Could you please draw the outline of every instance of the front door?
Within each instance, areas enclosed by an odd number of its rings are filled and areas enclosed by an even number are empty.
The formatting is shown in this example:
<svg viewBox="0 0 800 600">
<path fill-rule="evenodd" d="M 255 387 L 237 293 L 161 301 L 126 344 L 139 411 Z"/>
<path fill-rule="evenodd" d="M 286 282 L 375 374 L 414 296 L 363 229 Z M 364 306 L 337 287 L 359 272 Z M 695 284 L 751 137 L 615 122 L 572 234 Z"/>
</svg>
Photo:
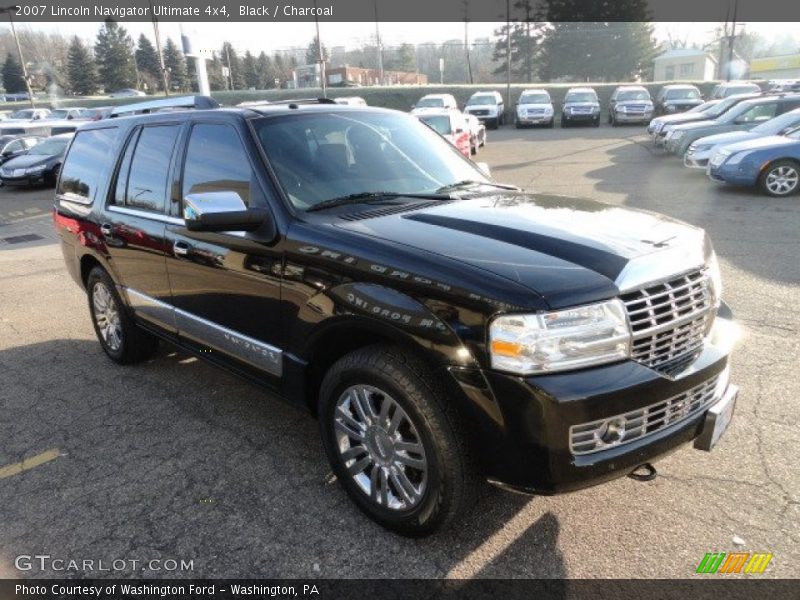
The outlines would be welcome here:
<svg viewBox="0 0 800 600">
<path fill-rule="evenodd" d="M 283 367 L 280 302 L 281 253 L 272 241 L 260 238 L 258 232 L 194 232 L 187 229 L 180 218 L 167 224 L 166 238 L 169 247 L 167 266 L 179 334 L 186 342 L 213 359 L 215 353 L 222 353 L 217 358 L 257 369 L 267 383 L 278 386 Z M 189 194 L 225 191 L 237 192 L 247 206 L 269 207 L 264 190 L 256 174 L 257 165 L 250 158 L 255 154 L 253 146 L 247 151 L 248 130 L 231 122 L 194 122 L 187 138 L 183 168 L 177 179 L 173 215 L 181 215 L 183 197 Z"/>
</svg>

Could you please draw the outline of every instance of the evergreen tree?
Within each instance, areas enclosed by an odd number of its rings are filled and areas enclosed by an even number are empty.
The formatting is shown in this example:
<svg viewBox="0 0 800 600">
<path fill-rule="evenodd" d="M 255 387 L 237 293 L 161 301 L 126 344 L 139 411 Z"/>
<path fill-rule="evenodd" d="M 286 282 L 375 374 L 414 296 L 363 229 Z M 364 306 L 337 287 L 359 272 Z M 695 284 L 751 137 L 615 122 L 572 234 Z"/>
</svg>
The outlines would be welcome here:
<svg viewBox="0 0 800 600">
<path fill-rule="evenodd" d="M 100 27 L 95 44 L 95 56 L 98 67 L 99 79 L 106 92 L 111 92 L 123 88 L 135 87 L 137 82 L 136 69 L 133 52 L 133 43 L 127 31 L 115 22 L 109 19 Z"/>
<path fill-rule="evenodd" d="M 168 38 L 164 47 L 164 58 L 165 68 L 167 69 L 169 85 L 172 90 L 181 91 L 186 91 L 189 87 L 189 79 L 186 61 L 182 53 L 172 39 Z"/>
<path fill-rule="evenodd" d="M 2 73 L 3 85 L 6 92 L 13 93 L 23 92 L 27 91 L 26 83 L 23 75 L 21 66 L 17 59 L 12 53 L 8 53 L 2 68 Z"/>
<path fill-rule="evenodd" d="M 209 86 L 212 91 L 216 91 L 225 90 L 227 87 L 227 79 L 223 74 L 222 69 L 223 63 L 215 52 L 211 61 L 207 61 L 207 70 Z"/>
<path fill-rule="evenodd" d="M 245 86 L 245 81 L 241 61 L 235 50 L 229 42 L 224 42 L 222 48 L 221 56 L 222 64 L 230 69 L 229 84 L 232 83 L 232 90 L 243 89 Z"/>
<path fill-rule="evenodd" d="M 242 60 L 242 65 L 243 75 L 245 82 L 245 86 L 248 88 L 259 89 L 260 79 L 255 56 L 248 50 L 246 51 Z"/>
<path fill-rule="evenodd" d="M 522 20 L 511 23 L 511 58 L 511 74 L 513 80 L 523 82 L 533 82 L 538 72 L 536 66 L 540 51 L 539 44 L 545 24 L 535 21 L 536 15 L 532 0 L 519 0 L 513 4 L 513 8 L 522 16 Z M 494 49 L 493 60 L 499 63 L 494 71 L 495 75 L 505 75 L 508 68 L 508 43 L 507 36 L 508 26 L 504 25 L 494 33 L 498 38 Z"/>
<path fill-rule="evenodd" d="M 287 75 L 287 71 L 285 61 L 283 55 L 279 53 L 275 53 L 273 60 L 274 70 L 275 74 L 275 78 L 278 79 L 278 87 L 281 88 L 285 82 L 290 78 Z"/>
<path fill-rule="evenodd" d="M 271 58 L 262 50 L 257 59 L 257 69 L 259 77 L 258 89 L 270 89 L 275 87 L 275 82 L 276 74 Z"/>
<path fill-rule="evenodd" d="M 78 36 L 74 36 L 70 44 L 68 51 L 66 70 L 69 90 L 74 94 L 79 95 L 94 95 L 97 91 L 97 75 L 95 62 L 91 53 Z"/>
<path fill-rule="evenodd" d="M 318 63 L 321 60 L 326 61 L 328 56 L 327 49 L 323 43 L 321 47 L 322 55 L 321 59 L 319 56 L 318 40 L 317 36 L 316 35 L 308 46 L 305 55 L 306 64 L 310 65 Z"/>
<path fill-rule="evenodd" d="M 138 39 L 138 44 L 135 53 L 136 64 L 139 72 L 140 80 L 146 81 L 150 89 L 154 90 L 163 88 L 163 83 L 160 66 L 160 61 L 155 47 L 145 35 L 141 34 Z"/>
</svg>

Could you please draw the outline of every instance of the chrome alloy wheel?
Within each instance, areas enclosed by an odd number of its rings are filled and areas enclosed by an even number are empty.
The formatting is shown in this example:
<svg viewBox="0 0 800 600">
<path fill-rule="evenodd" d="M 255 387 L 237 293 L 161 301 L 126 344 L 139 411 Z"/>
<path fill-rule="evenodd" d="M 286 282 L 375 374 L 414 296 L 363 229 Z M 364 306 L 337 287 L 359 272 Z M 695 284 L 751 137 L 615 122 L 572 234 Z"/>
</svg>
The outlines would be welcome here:
<svg viewBox="0 0 800 600">
<path fill-rule="evenodd" d="M 782 165 L 773 169 L 767 174 L 765 184 L 768 190 L 775 195 L 785 195 L 791 193 L 797 188 L 800 175 L 796 168 L 786 165 Z"/>
<path fill-rule="evenodd" d="M 104 342 L 112 352 L 118 352 L 122 345 L 122 326 L 116 301 L 111 293 L 104 283 L 98 281 L 94 286 L 92 294 L 93 310 L 93 315 L 98 329 L 102 337 Z"/>
<path fill-rule="evenodd" d="M 414 507 L 422 500 L 427 482 L 428 465 L 420 435 L 407 413 L 390 395 L 374 387 L 365 385 L 355 385 L 346 389 L 338 399 L 334 414 L 334 424 L 337 448 L 346 470 L 360 489 L 376 504 L 392 510 L 406 510 Z"/>
</svg>

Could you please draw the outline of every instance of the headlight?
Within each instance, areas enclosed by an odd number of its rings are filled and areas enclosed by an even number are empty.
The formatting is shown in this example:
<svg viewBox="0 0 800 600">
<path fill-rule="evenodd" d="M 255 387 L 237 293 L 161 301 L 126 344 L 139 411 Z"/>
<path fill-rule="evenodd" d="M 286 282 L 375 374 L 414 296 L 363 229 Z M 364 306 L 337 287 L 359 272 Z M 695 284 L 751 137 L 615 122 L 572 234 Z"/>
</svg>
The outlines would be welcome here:
<svg viewBox="0 0 800 600">
<path fill-rule="evenodd" d="M 618 298 L 605 302 L 558 311 L 536 314 L 499 316 L 491 322 L 489 334 L 491 366 L 496 369 L 523 375 L 562 371 L 617 361 L 629 357 L 631 336 L 623 303 Z"/>
<path fill-rule="evenodd" d="M 693 147 L 693 151 L 696 152 L 706 152 L 712 149 L 714 145 L 697 145 Z"/>
<path fill-rule="evenodd" d="M 747 153 L 745 152 L 739 152 L 729 156 L 724 162 L 728 165 L 736 165 L 742 162 L 742 160 L 746 157 Z"/>
<path fill-rule="evenodd" d="M 545 107 L 545 109 L 544 110 L 546 115 L 552 115 L 554 111 L 553 107 Z"/>
<path fill-rule="evenodd" d="M 711 287 L 711 292 L 715 307 L 719 307 L 721 302 L 722 290 L 722 282 L 720 268 L 716 254 L 712 252 L 711 258 L 708 263 L 707 268 L 709 274 Z"/>
<path fill-rule="evenodd" d="M 31 167 L 27 169 L 26 168 L 26 173 L 29 174 L 33 174 L 38 173 L 44 171 L 47 167 L 47 165 L 39 165 L 37 166 Z"/>
<path fill-rule="evenodd" d="M 667 105 L 664 109 L 668 112 L 675 112 L 677 109 L 675 105 Z"/>
<path fill-rule="evenodd" d="M 622 113 L 627 113 L 628 111 L 628 110 L 627 106 L 618 106 L 617 108 L 616 106 L 616 111 Z"/>
<path fill-rule="evenodd" d="M 600 108 L 598 104 L 597 106 L 593 106 L 591 110 L 593 111 L 591 112 L 599 112 L 600 110 Z"/>
</svg>

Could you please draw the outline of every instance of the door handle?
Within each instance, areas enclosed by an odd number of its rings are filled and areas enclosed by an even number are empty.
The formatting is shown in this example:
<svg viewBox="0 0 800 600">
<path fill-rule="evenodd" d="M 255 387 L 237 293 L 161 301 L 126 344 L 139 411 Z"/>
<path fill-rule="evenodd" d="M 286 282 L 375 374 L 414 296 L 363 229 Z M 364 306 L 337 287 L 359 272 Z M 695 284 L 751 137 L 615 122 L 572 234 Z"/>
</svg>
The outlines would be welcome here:
<svg viewBox="0 0 800 600">
<path fill-rule="evenodd" d="M 104 223 L 100 225 L 100 231 L 102 235 L 108 237 L 112 236 L 112 227 L 109 223 Z"/>
<path fill-rule="evenodd" d="M 173 245 L 173 251 L 176 256 L 186 256 L 190 253 L 191 247 L 189 244 L 183 241 L 175 241 Z"/>
</svg>

